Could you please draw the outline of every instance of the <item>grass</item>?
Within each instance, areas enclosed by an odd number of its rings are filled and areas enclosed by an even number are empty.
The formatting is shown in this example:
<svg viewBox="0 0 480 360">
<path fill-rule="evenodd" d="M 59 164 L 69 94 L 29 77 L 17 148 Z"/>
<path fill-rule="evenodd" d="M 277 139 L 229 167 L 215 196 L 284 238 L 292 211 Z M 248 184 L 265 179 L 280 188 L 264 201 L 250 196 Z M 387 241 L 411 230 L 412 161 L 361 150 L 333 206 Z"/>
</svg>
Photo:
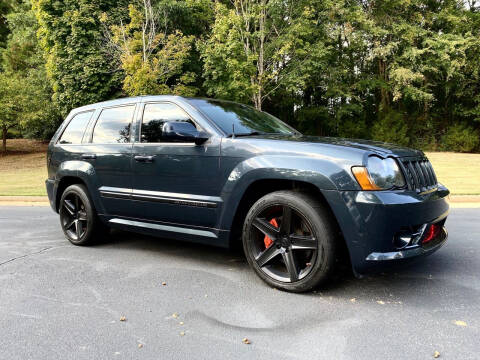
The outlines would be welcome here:
<svg viewBox="0 0 480 360">
<path fill-rule="evenodd" d="M 469 154 L 445 152 L 429 152 L 426 153 L 434 168 L 438 181 L 448 187 L 453 195 L 480 195 L 480 154 Z"/>
<path fill-rule="evenodd" d="M 29 196 L 34 195 L 41 196 L 46 195 L 45 181 L 47 177 L 46 164 L 46 156 L 47 144 L 42 142 L 23 139 L 13 139 L 7 141 L 8 154 L 0 157 L 0 196 Z M 453 195 L 480 195 L 480 154 L 468 154 L 441 152 L 430 152 L 426 153 L 433 165 L 439 181 L 448 187 Z"/>
<path fill-rule="evenodd" d="M 33 195 L 42 196 L 46 195 L 45 180 L 47 178 L 46 161 L 46 156 L 47 144 L 42 142 L 23 139 L 12 139 L 7 141 L 7 155 L 0 155 L 0 196 L 29 196 Z"/>
</svg>

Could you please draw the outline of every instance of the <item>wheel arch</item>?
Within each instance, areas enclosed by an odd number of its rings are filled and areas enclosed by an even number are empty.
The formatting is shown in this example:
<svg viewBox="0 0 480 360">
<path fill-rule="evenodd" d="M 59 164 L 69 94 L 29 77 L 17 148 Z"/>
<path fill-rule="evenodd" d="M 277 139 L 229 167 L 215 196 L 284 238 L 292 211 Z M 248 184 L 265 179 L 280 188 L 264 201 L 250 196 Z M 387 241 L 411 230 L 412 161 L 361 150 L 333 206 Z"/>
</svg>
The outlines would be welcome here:
<svg viewBox="0 0 480 360">
<path fill-rule="evenodd" d="M 55 210 L 59 212 L 59 201 L 64 191 L 68 186 L 76 184 L 81 184 L 86 187 L 90 198 L 98 212 L 103 212 L 103 207 L 99 199 L 98 188 L 95 171 L 92 165 L 87 162 L 81 161 L 68 161 L 63 163 L 62 163 L 58 170 L 56 175 L 55 204 Z"/>
<path fill-rule="evenodd" d="M 342 242 L 341 247 L 342 252 L 346 250 L 346 244 L 342 234 L 340 226 L 330 205 L 323 193 L 316 185 L 305 181 L 290 179 L 261 179 L 251 182 L 243 194 L 235 210 L 230 226 L 230 234 L 229 241 L 231 247 L 238 247 L 241 241 L 241 234 L 244 221 L 248 212 L 251 207 L 257 200 L 266 195 L 273 192 L 283 190 L 290 190 L 310 194 L 324 206 L 338 231 Z"/>
<path fill-rule="evenodd" d="M 60 200 L 66 188 L 67 188 L 72 185 L 80 184 L 86 186 L 87 186 L 84 181 L 80 178 L 75 176 L 63 176 L 58 183 L 55 201 L 55 206 L 57 213 L 59 210 Z"/>
<path fill-rule="evenodd" d="M 352 178 L 341 165 L 329 159 L 319 158 L 311 158 L 303 156 L 292 156 L 262 155 L 247 159 L 237 164 L 230 172 L 227 180 L 222 190 L 222 197 L 224 201 L 218 222 L 218 229 L 233 230 L 239 208 L 239 204 L 251 197 L 252 191 L 255 193 L 257 189 L 271 189 L 269 193 L 275 190 L 305 188 L 315 193 L 320 194 L 320 198 L 330 207 L 321 192 L 331 190 L 337 190 L 342 187 L 354 187 L 359 185 L 354 184 Z M 260 190 L 256 199 L 268 193 Z"/>
</svg>

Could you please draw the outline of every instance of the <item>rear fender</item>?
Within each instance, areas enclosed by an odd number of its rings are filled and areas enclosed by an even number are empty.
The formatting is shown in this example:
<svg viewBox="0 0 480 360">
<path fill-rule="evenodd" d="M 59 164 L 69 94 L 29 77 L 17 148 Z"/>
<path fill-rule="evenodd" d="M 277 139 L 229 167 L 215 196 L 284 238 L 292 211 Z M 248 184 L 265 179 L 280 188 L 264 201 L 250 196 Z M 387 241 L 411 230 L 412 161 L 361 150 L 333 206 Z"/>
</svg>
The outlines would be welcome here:
<svg viewBox="0 0 480 360">
<path fill-rule="evenodd" d="M 79 178 L 86 186 L 89 193 L 90 197 L 94 204 L 95 208 L 99 214 L 105 213 L 104 208 L 100 200 L 99 186 L 93 165 L 85 161 L 72 160 L 68 161 L 62 162 L 57 171 L 54 194 L 56 195 L 57 190 L 62 178 L 69 177 Z"/>
</svg>

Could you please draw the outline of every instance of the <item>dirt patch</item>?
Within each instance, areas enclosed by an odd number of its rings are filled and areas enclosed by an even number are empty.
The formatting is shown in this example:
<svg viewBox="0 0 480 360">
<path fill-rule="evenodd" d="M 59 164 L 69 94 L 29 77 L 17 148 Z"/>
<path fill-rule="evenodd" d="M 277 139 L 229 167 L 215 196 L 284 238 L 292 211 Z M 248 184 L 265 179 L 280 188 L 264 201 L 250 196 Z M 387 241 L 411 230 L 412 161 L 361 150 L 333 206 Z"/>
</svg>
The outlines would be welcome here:
<svg viewBox="0 0 480 360">
<path fill-rule="evenodd" d="M 36 153 L 46 153 L 48 146 L 48 142 L 36 140 L 24 139 L 7 139 L 7 154 L 0 153 L 0 158 L 4 158 L 13 155 L 18 155 Z"/>
</svg>

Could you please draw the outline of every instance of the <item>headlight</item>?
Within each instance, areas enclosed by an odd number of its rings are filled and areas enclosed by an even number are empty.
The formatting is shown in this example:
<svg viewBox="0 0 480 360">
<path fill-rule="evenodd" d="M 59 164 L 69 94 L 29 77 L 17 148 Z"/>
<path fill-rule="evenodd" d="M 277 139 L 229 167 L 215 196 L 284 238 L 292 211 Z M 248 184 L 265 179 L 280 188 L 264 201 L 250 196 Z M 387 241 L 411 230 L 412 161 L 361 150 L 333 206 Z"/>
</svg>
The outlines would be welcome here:
<svg viewBox="0 0 480 360">
<path fill-rule="evenodd" d="M 358 166 L 352 167 L 352 172 L 363 190 L 387 190 L 397 188 L 403 188 L 406 184 L 402 173 L 395 159 L 391 158 L 382 159 L 382 158 L 375 156 L 370 156 L 366 167 Z"/>
</svg>

